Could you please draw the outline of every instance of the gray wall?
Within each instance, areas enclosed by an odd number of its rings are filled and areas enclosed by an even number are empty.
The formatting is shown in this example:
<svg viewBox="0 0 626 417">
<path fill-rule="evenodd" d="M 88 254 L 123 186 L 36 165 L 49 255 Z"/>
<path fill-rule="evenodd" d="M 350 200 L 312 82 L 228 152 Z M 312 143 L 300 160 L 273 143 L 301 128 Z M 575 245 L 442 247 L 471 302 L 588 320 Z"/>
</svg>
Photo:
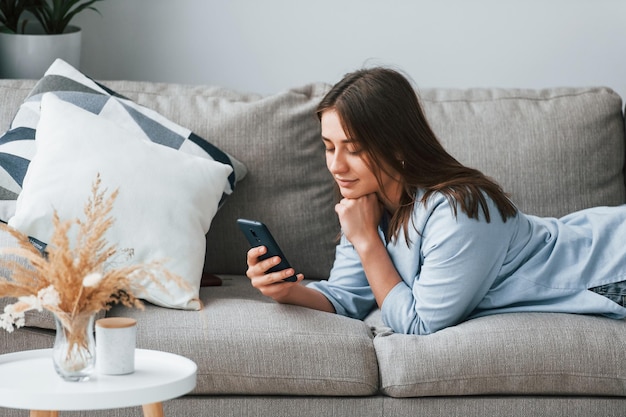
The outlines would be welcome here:
<svg viewBox="0 0 626 417">
<path fill-rule="evenodd" d="M 240 90 L 269 93 L 312 81 L 335 82 L 346 72 L 367 64 L 391 64 L 406 71 L 420 87 L 540 87 L 604 85 L 611 87 L 626 98 L 626 0 L 321 0 L 305 2 L 300 0 L 106 0 L 97 4 L 103 16 L 87 11 L 73 21 L 84 28 L 82 69 L 98 79 L 123 79 L 222 85 Z"/>
</svg>

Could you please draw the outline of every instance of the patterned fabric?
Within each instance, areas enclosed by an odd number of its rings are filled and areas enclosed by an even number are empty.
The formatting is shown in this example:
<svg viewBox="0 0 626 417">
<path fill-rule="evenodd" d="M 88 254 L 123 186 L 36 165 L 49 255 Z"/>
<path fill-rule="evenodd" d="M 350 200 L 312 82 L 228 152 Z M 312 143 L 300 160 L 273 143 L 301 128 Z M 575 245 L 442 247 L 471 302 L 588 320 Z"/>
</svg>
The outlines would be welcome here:
<svg viewBox="0 0 626 417">
<path fill-rule="evenodd" d="M 214 160 L 231 166 L 233 171 L 225 188 L 220 203 L 220 207 L 227 196 L 231 194 L 236 185 L 247 173 L 247 169 L 242 163 L 190 130 L 171 121 L 158 113 L 140 105 L 118 94 L 114 91 L 84 75 L 67 63 L 59 59 L 53 63 L 44 76 L 36 85 L 19 109 L 9 129 L 0 139 L 0 217 L 0 221 L 7 222 L 14 212 L 15 201 L 22 189 L 23 181 L 30 162 L 36 151 L 35 141 L 36 129 L 40 116 L 40 102 L 44 93 L 53 92 L 58 97 L 108 120 L 113 121 L 124 128 L 150 141 L 194 155 Z"/>
<path fill-rule="evenodd" d="M 619 281 L 621 282 L 612 283 L 596 287 L 590 288 L 590 291 L 594 292 L 601 295 L 622 306 L 622 307 L 626 307 L 626 281 Z"/>
<path fill-rule="evenodd" d="M 41 118 L 37 128 L 37 152 L 30 164 L 17 202 L 15 214 L 8 222 L 9 226 L 42 242 L 50 242 L 54 229 L 52 218 L 56 212 L 61 219 L 84 219 L 83 206 L 88 199 L 94 179 L 100 174 L 101 190 L 119 190 L 109 216 L 115 220 L 106 233 L 107 244 L 119 249 L 132 248 L 132 257 L 120 256 L 110 260 L 118 267 L 160 260 L 168 271 L 179 276 L 187 285 L 179 285 L 158 275 L 159 282 L 142 278 L 134 292 L 138 297 L 164 307 L 194 310 L 201 309 L 198 296 L 205 256 L 206 236 L 233 168 L 228 165 L 205 158 L 201 158 L 144 140 L 113 122 L 60 99 L 53 93 L 47 93 L 41 99 Z M 74 234 L 69 234 L 70 244 L 74 248 L 77 243 Z"/>
</svg>

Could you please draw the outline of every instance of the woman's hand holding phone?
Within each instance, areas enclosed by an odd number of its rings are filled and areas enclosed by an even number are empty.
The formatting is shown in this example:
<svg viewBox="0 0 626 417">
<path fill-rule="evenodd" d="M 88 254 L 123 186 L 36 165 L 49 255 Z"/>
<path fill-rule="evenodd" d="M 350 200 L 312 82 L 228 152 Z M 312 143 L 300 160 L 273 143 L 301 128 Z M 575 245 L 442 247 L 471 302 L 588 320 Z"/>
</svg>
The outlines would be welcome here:
<svg viewBox="0 0 626 417">
<path fill-rule="evenodd" d="M 267 272 L 278 265 L 281 260 L 277 255 L 263 260 L 258 259 L 267 253 L 267 248 L 264 246 L 258 246 L 250 249 L 247 254 L 247 261 L 248 267 L 246 274 L 251 281 L 252 286 L 260 291 L 262 294 L 280 302 L 289 298 L 291 290 L 304 278 L 302 274 L 295 275 L 295 280 L 285 281 L 296 273 L 291 267 L 286 269 L 273 272 Z"/>
<path fill-rule="evenodd" d="M 252 286 L 257 289 L 264 295 L 271 298 L 280 303 L 293 304 L 331 313 L 335 312 L 334 307 L 323 294 L 315 290 L 299 284 L 305 277 L 301 274 L 297 274 L 287 261 L 282 251 L 265 225 L 260 222 L 242 219 L 238 219 L 237 223 L 252 247 L 247 253 L 247 261 L 248 267 L 246 274 L 251 281 Z"/>
<path fill-rule="evenodd" d="M 237 223 L 246 238 L 252 247 L 248 252 L 247 260 L 248 268 L 246 275 L 250 278 L 253 286 L 258 289 L 265 295 L 270 297 L 278 301 L 288 296 L 290 286 L 284 285 L 275 285 L 287 282 L 292 283 L 302 281 L 303 275 L 297 276 L 287 260 L 278 244 L 270 232 L 266 225 L 261 222 L 244 219 L 238 219 Z"/>
</svg>

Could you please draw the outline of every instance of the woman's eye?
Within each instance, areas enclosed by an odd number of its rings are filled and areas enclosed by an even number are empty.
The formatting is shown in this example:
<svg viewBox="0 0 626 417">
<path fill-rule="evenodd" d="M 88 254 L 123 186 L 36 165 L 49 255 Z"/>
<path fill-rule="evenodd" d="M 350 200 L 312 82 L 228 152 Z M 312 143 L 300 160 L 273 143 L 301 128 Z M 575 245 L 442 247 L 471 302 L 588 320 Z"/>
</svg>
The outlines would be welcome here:
<svg viewBox="0 0 626 417">
<path fill-rule="evenodd" d="M 328 153 L 332 153 L 334 150 L 334 148 L 325 148 L 325 152 Z"/>
</svg>

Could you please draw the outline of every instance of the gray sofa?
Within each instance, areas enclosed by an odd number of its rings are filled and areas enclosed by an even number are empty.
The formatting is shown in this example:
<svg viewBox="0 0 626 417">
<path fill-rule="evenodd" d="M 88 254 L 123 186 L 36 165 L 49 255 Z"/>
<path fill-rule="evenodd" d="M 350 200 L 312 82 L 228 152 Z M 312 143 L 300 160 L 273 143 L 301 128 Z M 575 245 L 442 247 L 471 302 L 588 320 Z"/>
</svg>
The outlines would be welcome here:
<svg viewBox="0 0 626 417">
<path fill-rule="evenodd" d="M 169 351 L 189 357 L 198 364 L 197 387 L 190 395 L 164 403 L 167 417 L 227 416 L 464 416 L 626 416 L 626 322 L 598 317 L 539 313 L 499 315 L 472 320 L 427 336 L 399 335 L 384 326 L 376 310 L 364 321 L 275 303 L 259 294 L 244 275 L 247 244 L 234 222 L 239 217 L 262 220 L 270 226 L 292 264 L 310 280 L 325 279 L 331 266 L 339 227 L 333 210 L 334 184 L 326 170 L 318 123 L 312 112 L 328 85 L 313 84 L 268 96 L 243 93 L 214 87 L 116 81 L 105 83 L 114 90 L 153 109 L 214 142 L 246 165 L 249 172 L 219 211 L 207 236 L 206 277 L 220 276 L 222 285 L 202 287 L 200 294 L 205 307 L 200 311 L 181 311 L 148 305 L 144 311 L 115 307 L 107 315 L 136 317 L 138 321 L 138 347 Z M 446 147 L 461 161 L 497 179 L 524 212 L 545 216 L 558 216 L 591 206 L 626 204 L 624 121 L 620 96 L 605 88 L 560 88 L 534 91 L 513 89 L 425 90 L 420 92 L 429 120 Z M 52 346 L 54 331 L 49 315 L 28 315 L 27 327 L 10 334 L 0 331 L 0 353 Z M 6 130 L 14 113 L 36 82 L 24 80 L 0 80 L 0 129 Z M 61 413 L 68 416 L 140 416 L 141 407 L 127 409 Z M 2 416 L 25 416 L 26 412 L 0 409 Z"/>
</svg>

